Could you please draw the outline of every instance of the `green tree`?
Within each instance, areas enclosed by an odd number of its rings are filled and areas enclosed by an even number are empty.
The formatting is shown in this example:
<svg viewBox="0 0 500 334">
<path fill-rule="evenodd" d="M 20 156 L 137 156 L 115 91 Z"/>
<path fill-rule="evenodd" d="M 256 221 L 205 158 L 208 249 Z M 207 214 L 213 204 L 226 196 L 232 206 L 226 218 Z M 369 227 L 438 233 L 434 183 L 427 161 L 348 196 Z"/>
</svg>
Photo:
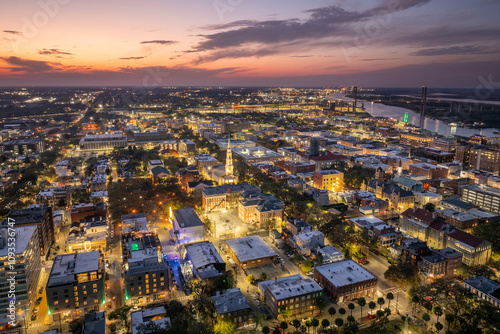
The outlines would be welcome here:
<svg viewBox="0 0 500 334">
<path fill-rule="evenodd" d="M 263 271 L 260 275 L 260 279 L 261 281 L 265 281 L 267 278 L 267 274 L 264 272 Z"/>
<path fill-rule="evenodd" d="M 430 322 L 430 315 L 428 313 L 424 313 L 422 316 L 422 318 L 425 322 L 426 324 L 426 328 L 428 327 L 427 323 L 428 323 L 429 320 Z"/>
<path fill-rule="evenodd" d="M 285 333 L 285 332 L 288 327 L 288 323 L 286 321 L 282 321 L 284 322 L 281 322 L 279 327 L 283 330 L 283 333 Z"/>
<path fill-rule="evenodd" d="M 380 307 L 379 309 L 381 309 L 382 305 L 386 304 L 385 303 L 385 299 L 383 297 L 379 297 L 377 300 L 377 304 L 378 303 Z"/>
<path fill-rule="evenodd" d="M 338 313 L 342 316 L 340 317 L 343 318 L 343 316 L 346 312 L 345 308 L 342 308 L 342 307 L 338 309 Z"/>
<path fill-rule="evenodd" d="M 363 308 L 366 304 L 366 299 L 363 297 L 359 297 L 361 298 L 358 298 L 357 302 L 360 307 L 360 318 L 364 317 L 363 316 L 363 311 L 362 313 Z"/>
<path fill-rule="evenodd" d="M 447 323 L 447 332 L 449 332 L 450 324 L 450 323 L 454 322 L 455 318 L 456 317 L 452 314 L 449 313 L 445 315 L 445 319 Z"/>
<path fill-rule="evenodd" d="M 339 328 L 343 326 L 344 322 L 342 318 L 336 318 L 335 321 L 335 325 Z"/>
<path fill-rule="evenodd" d="M 326 319 L 323 319 L 321 322 L 321 326 L 324 330 L 325 329 L 330 326 L 330 321 Z"/>
<path fill-rule="evenodd" d="M 423 304 L 423 306 L 427 311 L 430 315 L 430 313 L 432 310 L 433 306 L 431 302 L 429 301 L 425 301 Z"/>
<path fill-rule="evenodd" d="M 318 309 L 320 314 L 321 314 L 324 309 L 326 308 L 327 304 L 323 297 L 321 296 L 314 301 L 314 305 L 313 306 Z"/>
<path fill-rule="evenodd" d="M 261 331 L 262 331 L 263 334 L 269 334 L 270 332 L 270 328 L 268 326 L 264 326 Z"/>
<path fill-rule="evenodd" d="M 312 326 L 312 321 L 310 320 L 307 320 L 305 323 L 306 328 L 307 326 L 307 330 L 308 334 L 309 334 L 310 327 Z"/>
<path fill-rule="evenodd" d="M 354 322 L 355 320 L 354 316 L 350 315 L 347 317 L 347 322 L 350 323 Z"/>
<path fill-rule="evenodd" d="M 311 322 L 311 326 L 312 325 L 314 329 L 314 333 L 316 333 L 317 328 L 319 325 L 320 324 L 318 319 L 317 318 L 313 318 Z"/>
<path fill-rule="evenodd" d="M 428 202 L 430 203 L 425 204 L 425 205 L 424 209 L 429 212 L 434 212 L 436 208 L 435 204 Z"/>
<path fill-rule="evenodd" d="M 330 307 L 328 310 L 328 313 L 332 316 L 332 320 L 333 322 L 333 317 L 336 313 L 336 309 L 334 307 Z"/>
<path fill-rule="evenodd" d="M 386 294 L 386 297 L 388 301 L 388 307 L 390 308 L 391 301 L 395 298 L 394 297 L 393 293 L 390 292 Z"/>
<path fill-rule="evenodd" d="M 349 303 L 348 305 L 348 309 L 351 311 L 350 314 L 352 317 L 352 313 L 355 307 L 355 304 L 353 303 Z"/>
<path fill-rule="evenodd" d="M 218 320 L 214 327 L 214 333 L 217 334 L 233 334 L 235 329 L 235 324 L 230 320 Z"/>
<path fill-rule="evenodd" d="M 297 319 L 293 319 L 295 320 L 292 320 L 292 325 L 296 330 L 297 331 L 301 325 L 301 321 Z"/>
<path fill-rule="evenodd" d="M 413 296 L 411 301 L 413 305 L 413 313 L 415 313 L 416 309 L 416 307 L 420 301 L 420 299 L 417 295 Z"/>
<path fill-rule="evenodd" d="M 383 317 L 384 317 L 385 313 L 385 312 L 379 309 L 379 310 L 376 311 L 377 318 L 380 319 Z"/>
<path fill-rule="evenodd" d="M 392 312 L 390 308 L 385 308 L 384 312 L 387 317 L 388 317 L 390 316 Z"/>
<path fill-rule="evenodd" d="M 252 274 L 251 274 L 247 276 L 247 279 L 250 284 L 254 284 L 255 282 L 255 276 Z"/>
<path fill-rule="evenodd" d="M 443 313 L 443 309 L 439 306 L 435 306 L 433 310 L 435 315 L 436 315 L 437 319 L 437 322 L 439 322 L 440 315 L 441 317 Z"/>
<path fill-rule="evenodd" d="M 444 326 L 439 322 L 436 322 L 435 325 L 435 327 L 438 332 L 438 333 L 442 330 Z"/>
</svg>

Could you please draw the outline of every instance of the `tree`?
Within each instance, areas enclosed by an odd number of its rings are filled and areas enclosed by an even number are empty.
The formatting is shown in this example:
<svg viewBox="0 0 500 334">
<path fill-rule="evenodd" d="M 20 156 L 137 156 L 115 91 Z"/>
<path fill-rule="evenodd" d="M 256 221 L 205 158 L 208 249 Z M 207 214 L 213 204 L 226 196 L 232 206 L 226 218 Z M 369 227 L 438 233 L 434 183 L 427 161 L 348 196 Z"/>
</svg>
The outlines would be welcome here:
<svg viewBox="0 0 500 334">
<path fill-rule="evenodd" d="M 377 310 L 376 313 L 378 319 L 382 318 L 383 316 L 384 318 L 385 312 L 381 310 Z"/>
<path fill-rule="evenodd" d="M 411 301 L 413 304 L 413 313 L 415 313 L 416 307 L 418 304 L 420 300 L 420 298 L 419 297 L 415 295 L 416 296 L 413 296 Z"/>
<path fill-rule="evenodd" d="M 360 307 L 360 320 L 363 316 L 362 308 L 363 310 L 363 308 L 366 304 L 366 299 L 364 297 L 360 297 L 357 301 L 357 302 Z"/>
<path fill-rule="evenodd" d="M 314 301 L 314 307 L 318 309 L 320 313 L 320 315 L 325 308 L 326 308 L 327 304 L 323 297 L 321 296 Z"/>
<path fill-rule="evenodd" d="M 388 303 L 389 305 L 388 306 L 390 309 L 390 305 L 391 301 L 395 298 L 394 297 L 393 293 L 390 292 L 386 294 L 386 298 L 387 298 L 389 302 Z"/>
<path fill-rule="evenodd" d="M 341 308 L 338 309 L 338 313 L 342 316 L 340 317 L 343 318 L 343 316 L 346 312 L 346 311 L 345 309 L 341 307 Z"/>
<path fill-rule="evenodd" d="M 321 326 L 324 330 L 325 329 L 330 326 L 330 321 L 326 319 L 323 319 L 321 322 Z"/>
<path fill-rule="evenodd" d="M 263 271 L 260 275 L 260 280 L 263 281 L 267 279 L 267 274 L 264 272 Z"/>
<path fill-rule="evenodd" d="M 376 307 L 376 303 L 372 301 L 370 301 L 368 305 L 368 307 L 371 309 L 369 310 L 374 310 Z"/>
<path fill-rule="evenodd" d="M 381 310 L 382 305 L 386 304 L 385 303 L 385 299 L 383 297 L 379 297 L 377 300 L 378 305 L 379 304 Z"/>
<path fill-rule="evenodd" d="M 443 312 L 443 310 L 440 306 L 436 306 L 435 308 L 434 306 L 434 314 L 435 314 L 437 318 L 437 322 L 439 322 L 439 317 L 442 316 Z"/>
<path fill-rule="evenodd" d="M 306 326 L 301 326 L 300 328 L 300 332 L 304 334 L 308 329 Z"/>
<path fill-rule="evenodd" d="M 311 326 L 312 325 L 314 329 L 314 333 L 316 333 L 316 329 L 319 325 L 319 320 L 317 318 L 313 318 L 311 322 Z"/>
<path fill-rule="evenodd" d="M 311 320 L 307 320 L 305 323 L 305 325 L 307 328 L 307 330 L 308 334 L 309 334 L 309 330 L 312 325 L 312 324 Z"/>
<path fill-rule="evenodd" d="M 281 331 L 279 329 L 275 329 L 274 331 L 273 329 L 273 334 L 281 334 Z"/>
<path fill-rule="evenodd" d="M 447 314 L 445 315 L 445 319 L 446 321 L 448 326 L 447 327 L 447 332 L 449 332 L 450 324 L 450 323 L 454 322 L 455 318 L 456 317 L 452 314 Z"/>
<path fill-rule="evenodd" d="M 425 205 L 424 209 L 429 212 L 434 212 L 436 208 L 435 204 L 428 202 L 430 203 L 425 204 Z"/>
<path fill-rule="evenodd" d="M 336 313 L 336 309 L 334 307 L 330 307 L 328 310 L 328 313 L 332 316 L 332 320 L 333 322 L 333 317 Z"/>
<path fill-rule="evenodd" d="M 255 280 L 255 276 L 252 274 L 251 274 L 247 276 L 247 279 L 250 284 L 254 284 Z"/>
<path fill-rule="evenodd" d="M 297 331 L 301 325 L 301 321 L 297 319 L 293 319 L 295 320 L 292 320 L 292 325 Z"/>
<path fill-rule="evenodd" d="M 285 306 L 281 306 L 279 310 L 278 315 L 281 315 L 286 322 L 287 318 L 291 315 L 291 310 L 289 309 Z"/>
<path fill-rule="evenodd" d="M 335 321 L 335 325 L 339 328 L 343 326 L 344 322 L 342 318 L 336 318 Z"/>
<path fill-rule="evenodd" d="M 218 320 L 214 327 L 214 333 L 217 334 L 230 334 L 234 333 L 235 328 L 235 324 L 230 320 Z"/>
<path fill-rule="evenodd" d="M 347 317 L 347 322 L 350 323 L 354 322 L 355 320 L 354 316 L 350 315 Z"/>
<path fill-rule="evenodd" d="M 424 313 L 422 316 L 422 318 L 426 323 L 426 329 L 427 327 L 427 322 L 430 321 L 430 315 L 428 313 Z"/>
<path fill-rule="evenodd" d="M 264 326 L 262 329 L 262 333 L 265 334 L 269 334 L 270 332 L 270 328 L 268 326 Z"/>
<path fill-rule="evenodd" d="M 384 312 L 387 317 L 388 317 L 390 316 L 392 312 L 390 308 L 385 308 Z"/>
<path fill-rule="evenodd" d="M 430 313 L 433 307 L 432 303 L 430 301 L 426 301 L 423 304 L 423 306 L 427 311 L 430 315 Z"/>
<path fill-rule="evenodd" d="M 436 322 L 435 325 L 436 330 L 439 332 L 443 329 L 444 326 L 439 322 Z"/>
<path fill-rule="evenodd" d="M 284 322 L 281 322 L 279 327 L 283 329 L 283 333 L 285 333 L 285 332 L 288 327 L 288 323 L 286 321 L 282 321 Z"/>
</svg>

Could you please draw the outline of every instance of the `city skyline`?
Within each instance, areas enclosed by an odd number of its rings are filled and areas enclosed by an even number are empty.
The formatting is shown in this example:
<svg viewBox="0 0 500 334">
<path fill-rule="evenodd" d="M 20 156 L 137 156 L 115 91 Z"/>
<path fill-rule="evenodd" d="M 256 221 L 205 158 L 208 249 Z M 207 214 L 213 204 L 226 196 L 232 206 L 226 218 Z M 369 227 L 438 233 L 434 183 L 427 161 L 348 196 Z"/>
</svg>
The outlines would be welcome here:
<svg viewBox="0 0 500 334">
<path fill-rule="evenodd" d="M 194 85 L 227 86 L 312 86 L 355 85 L 375 87 L 406 87 L 426 85 L 430 87 L 473 88 L 482 83 L 480 78 L 492 78 L 492 84 L 497 83 L 500 65 L 497 41 L 500 29 L 496 16 L 500 9 L 499 2 L 486 0 L 472 4 L 466 1 L 440 1 L 420 0 L 398 1 L 386 0 L 367 3 L 359 1 L 277 1 L 269 3 L 262 1 L 220 0 L 198 3 L 183 3 L 148 1 L 139 4 L 129 1 L 99 3 L 95 1 L 44 0 L 4 5 L 0 30 L 0 86 L 144 86 L 149 87 Z"/>
</svg>

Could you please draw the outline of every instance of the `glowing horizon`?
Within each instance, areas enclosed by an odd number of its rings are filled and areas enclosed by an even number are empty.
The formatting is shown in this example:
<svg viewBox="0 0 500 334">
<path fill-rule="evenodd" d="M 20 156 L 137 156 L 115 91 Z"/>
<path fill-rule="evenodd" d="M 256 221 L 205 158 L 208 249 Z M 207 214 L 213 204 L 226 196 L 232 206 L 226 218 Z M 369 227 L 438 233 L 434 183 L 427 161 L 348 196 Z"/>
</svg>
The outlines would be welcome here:
<svg viewBox="0 0 500 334">
<path fill-rule="evenodd" d="M 5 4 L 1 17 L 0 38 L 0 86 L 36 85 L 45 86 L 134 85 L 159 86 L 194 85 L 276 85 L 313 86 L 336 85 L 393 86 L 476 87 L 480 75 L 498 77 L 500 67 L 498 38 L 500 27 L 496 14 L 500 12 L 500 3 L 487 0 L 471 3 L 467 1 L 395 0 L 379 0 L 368 3 L 358 0 L 347 1 L 307 2 L 296 0 L 263 1 L 223 0 L 178 3 L 171 1 L 147 0 L 140 3 L 130 0 L 115 1 L 33 0 Z"/>
</svg>

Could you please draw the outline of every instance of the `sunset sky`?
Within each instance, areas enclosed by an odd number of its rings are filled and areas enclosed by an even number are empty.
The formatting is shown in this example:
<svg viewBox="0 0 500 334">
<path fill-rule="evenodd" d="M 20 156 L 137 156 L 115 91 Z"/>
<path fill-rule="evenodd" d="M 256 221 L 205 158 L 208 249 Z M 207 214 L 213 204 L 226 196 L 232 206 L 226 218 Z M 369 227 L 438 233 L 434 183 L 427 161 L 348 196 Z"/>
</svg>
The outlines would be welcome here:
<svg viewBox="0 0 500 334">
<path fill-rule="evenodd" d="M 318 0 L 191 0 L 181 1 L 159 0 L 33 0 L 14 1 L 0 0 L 0 86 L 164 86 L 197 85 L 321 86 L 354 85 L 378 87 L 454 87 L 473 88 L 490 75 L 500 87 L 500 0 L 338 0 L 334 1 Z"/>
</svg>

